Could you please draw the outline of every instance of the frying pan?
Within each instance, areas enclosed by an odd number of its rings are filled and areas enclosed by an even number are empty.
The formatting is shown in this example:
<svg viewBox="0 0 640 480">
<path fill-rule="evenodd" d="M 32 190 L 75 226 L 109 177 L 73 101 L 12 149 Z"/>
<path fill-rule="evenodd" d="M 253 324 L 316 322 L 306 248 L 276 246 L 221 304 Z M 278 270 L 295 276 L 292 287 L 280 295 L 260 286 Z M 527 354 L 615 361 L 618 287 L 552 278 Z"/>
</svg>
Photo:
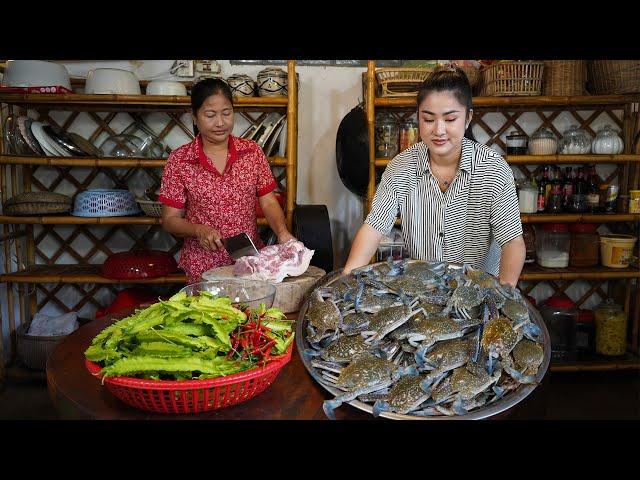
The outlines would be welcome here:
<svg viewBox="0 0 640 480">
<path fill-rule="evenodd" d="M 342 120 L 337 131 L 336 146 L 336 159 L 339 175 L 345 187 L 358 196 L 364 196 L 367 190 L 369 169 L 369 144 L 366 115 L 361 104 L 351 110 Z M 378 182 L 381 173 L 378 169 L 376 174 Z"/>
</svg>

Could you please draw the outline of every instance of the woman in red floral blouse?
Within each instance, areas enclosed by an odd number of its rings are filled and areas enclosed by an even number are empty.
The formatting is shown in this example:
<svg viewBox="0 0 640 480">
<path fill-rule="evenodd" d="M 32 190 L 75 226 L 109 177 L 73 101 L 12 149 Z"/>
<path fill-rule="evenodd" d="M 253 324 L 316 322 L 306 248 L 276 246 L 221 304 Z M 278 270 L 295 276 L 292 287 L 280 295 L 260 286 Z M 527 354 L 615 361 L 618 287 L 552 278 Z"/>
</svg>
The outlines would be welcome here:
<svg viewBox="0 0 640 480">
<path fill-rule="evenodd" d="M 277 185 L 263 151 L 256 142 L 239 138 L 231 135 L 234 124 L 234 114 L 231 90 L 226 83 L 219 79 L 205 79 L 195 84 L 191 93 L 192 114 L 198 133 L 193 141 L 174 150 L 169 157 L 163 172 L 159 201 L 163 203 L 162 224 L 164 229 L 175 236 L 184 237 L 184 243 L 180 257 L 179 265 L 187 274 L 189 283 L 200 281 L 202 272 L 215 267 L 232 264 L 233 260 L 221 244 L 221 239 L 246 232 L 259 249 L 263 246 L 257 231 L 255 198 L 259 197 L 259 203 L 270 226 L 277 236 L 279 244 L 294 238 L 286 227 L 284 214 L 273 192 Z"/>
</svg>

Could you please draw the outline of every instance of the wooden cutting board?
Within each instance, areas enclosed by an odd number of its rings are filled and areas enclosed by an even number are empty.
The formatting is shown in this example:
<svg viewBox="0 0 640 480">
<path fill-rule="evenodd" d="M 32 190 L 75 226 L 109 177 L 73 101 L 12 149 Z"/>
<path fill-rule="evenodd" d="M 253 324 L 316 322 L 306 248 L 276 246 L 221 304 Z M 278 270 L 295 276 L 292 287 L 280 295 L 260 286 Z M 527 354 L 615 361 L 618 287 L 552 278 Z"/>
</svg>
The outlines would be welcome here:
<svg viewBox="0 0 640 480">
<path fill-rule="evenodd" d="M 273 306 L 279 308 L 285 313 L 297 312 L 299 310 L 303 297 L 316 281 L 326 273 L 323 269 L 310 265 L 306 272 L 299 276 L 295 277 L 287 277 L 280 283 L 272 283 L 276 288 L 276 293 Z M 202 275 L 202 280 L 205 281 L 228 278 L 242 278 L 234 276 L 233 271 L 233 265 L 220 267 L 205 271 Z"/>
</svg>

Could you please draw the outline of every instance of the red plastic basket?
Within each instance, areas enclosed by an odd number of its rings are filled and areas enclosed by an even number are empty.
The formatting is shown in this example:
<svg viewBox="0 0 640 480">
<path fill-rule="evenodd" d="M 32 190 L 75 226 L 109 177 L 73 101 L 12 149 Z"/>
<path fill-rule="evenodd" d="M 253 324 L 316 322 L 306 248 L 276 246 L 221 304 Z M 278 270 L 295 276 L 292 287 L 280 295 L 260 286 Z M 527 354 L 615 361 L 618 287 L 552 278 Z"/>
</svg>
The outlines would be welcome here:
<svg viewBox="0 0 640 480">
<path fill-rule="evenodd" d="M 161 413 L 199 413 L 238 404 L 254 397 L 263 392 L 274 380 L 291 358 L 293 343 L 284 354 L 275 358 L 265 366 L 223 377 L 201 380 L 174 381 L 168 380 L 148 380 L 129 377 L 104 377 L 104 384 L 113 395 L 129 405 L 144 410 Z M 99 374 L 101 366 L 85 358 L 85 365 L 91 374 L 102 380 Z"/>
<path fill-rule="evenodd" d="M 157 250 L 140 249 L 112 254 L 106 259 L 101 268 L 102 275 L 108 278 L 125 280 L 132 279 L 139 279 L 161 277 L 176 272 L 178 268 L 176 261 L 170 253 Z"/>
</svg>

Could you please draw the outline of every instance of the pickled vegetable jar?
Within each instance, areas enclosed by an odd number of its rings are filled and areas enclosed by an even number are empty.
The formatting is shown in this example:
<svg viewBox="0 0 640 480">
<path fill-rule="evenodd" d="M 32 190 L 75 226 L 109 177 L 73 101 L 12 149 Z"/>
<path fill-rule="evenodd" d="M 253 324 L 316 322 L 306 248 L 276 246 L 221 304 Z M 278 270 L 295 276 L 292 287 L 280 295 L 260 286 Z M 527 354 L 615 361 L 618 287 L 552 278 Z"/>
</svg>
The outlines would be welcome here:
<svg viewBox="0 0 640 480">
<path fill-rule="evenodd" d="M 627 319 L 626 315 L 621 306 L 613 303 L 610 299 L 595 309 L 596 337 L 595 345 L 596 353 L 600 354 L 613 356 L 622 355 L 626 352 L 626 341 Z"/>
</svg>

